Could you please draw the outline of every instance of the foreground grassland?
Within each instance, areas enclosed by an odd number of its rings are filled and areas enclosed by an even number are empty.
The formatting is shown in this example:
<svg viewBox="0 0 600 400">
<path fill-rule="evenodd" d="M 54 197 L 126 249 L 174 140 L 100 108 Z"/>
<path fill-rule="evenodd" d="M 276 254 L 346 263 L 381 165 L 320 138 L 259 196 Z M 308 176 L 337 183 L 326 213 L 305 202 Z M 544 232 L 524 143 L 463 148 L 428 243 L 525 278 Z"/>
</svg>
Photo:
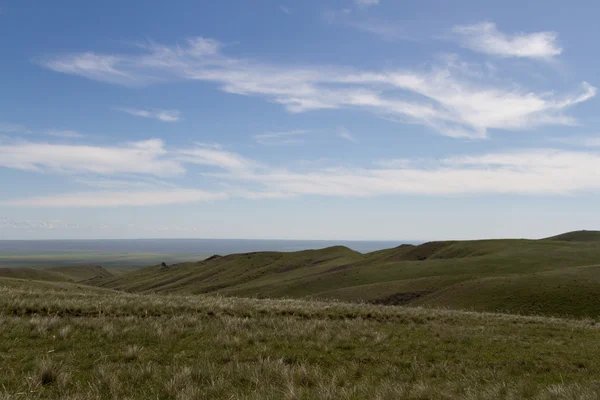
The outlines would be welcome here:
<svg viewBox="0 0 600 400">
<path fill-rule="evenodd" d="M 600 326 L 595 320 L 574 320 L 414 308 L 300 300 L 267 300 L 227 297 L 132 294 L 66 283 L 39 282 L 0 278 L 0 399 L 360 399 L 522 399 L 600 399 Z"/>
</svg>

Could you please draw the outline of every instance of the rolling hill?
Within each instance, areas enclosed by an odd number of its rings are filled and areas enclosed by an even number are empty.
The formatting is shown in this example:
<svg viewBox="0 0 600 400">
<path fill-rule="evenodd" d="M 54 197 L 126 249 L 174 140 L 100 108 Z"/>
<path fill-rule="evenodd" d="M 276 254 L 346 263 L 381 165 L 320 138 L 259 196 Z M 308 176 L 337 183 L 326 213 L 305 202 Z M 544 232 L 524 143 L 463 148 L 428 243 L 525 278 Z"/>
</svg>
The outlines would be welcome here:
<svg viewBox="0 0 600 400">
<path fill-rule="evenodd" d="M 562 234 L 547 238 L 546 240 L 565 241 L 600 241 L 600 231 L 595 231 L 581 230 L 579 231 L 575 231 Z"/>
<path fill-rule="evenodd" d="M 93 285 L 132 292 L 193 294 L 216 293 L 227 296 L 250 297 L 332 299 L 354 302 L 368 302 L 381 304 L 438 307 L 487 311 L 581 317 L 596 317 L 600 315 L 600 302 L 594 301 L 600 292 L 600 252 L 600 232 L 574 232 L 543 240 L 508 239 L 503 240 L 451 241 L 428 242 L 417 246 L 402 245 L 395 248 L 362 254 L 341 246 L 298 252 L 259 252 L 211 257 L 203 261 L 165 266 L 152 266 L 118 276 L 94 280 Z"/>
</svg>

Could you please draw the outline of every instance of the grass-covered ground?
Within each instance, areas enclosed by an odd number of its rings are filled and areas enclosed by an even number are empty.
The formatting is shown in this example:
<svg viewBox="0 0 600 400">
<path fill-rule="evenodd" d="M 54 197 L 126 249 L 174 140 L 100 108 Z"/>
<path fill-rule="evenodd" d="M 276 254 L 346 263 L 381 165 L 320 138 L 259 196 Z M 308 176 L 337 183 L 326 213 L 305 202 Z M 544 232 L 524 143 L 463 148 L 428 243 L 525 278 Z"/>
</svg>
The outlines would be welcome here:
<svg viewBox="0 0 600 400">
<path fill-rule="evenodd" d="M 270 298 L 297 298 L 435 307 L 482 311 L 569 317 L 583 317 L 596 318 L 600 316 L 600 232 L 578 231 L 543 240 L 494 240 L 429 242 L 418 246 L 406 245 L 365 254 L 340 246 L 317 250 L 284 253 L 280 252 L 261 252 L 212 257 L 203 261 L 165 266 L 157 265 L 97 281 L 98 286 L 140 293 L 195 294 L 216 293 L 226 296 Z"/>
<path fill-rule="evenodd" d="M 116 275 L 100 266 L 90 265 L 79 265 L 77 266 L 49 267 L 45 268 L 8 268 L 0 267 L 0 277 L 9 278 L 15 278 L 35 280 L 39 281 L 74 282 L 90 282 L 103 279 L 113 278 Z"/>
<path fill-rule="evenodd" d="M 268 300 L 210 296 L 188 296 L 133 294 L 72 284 L 0 279 L 0 399 L 390 399 L 595 399 L 600 397 L 600 326 L 595 320 L 570 320 L 562 319 L 303 300 Z"/>
</svg>

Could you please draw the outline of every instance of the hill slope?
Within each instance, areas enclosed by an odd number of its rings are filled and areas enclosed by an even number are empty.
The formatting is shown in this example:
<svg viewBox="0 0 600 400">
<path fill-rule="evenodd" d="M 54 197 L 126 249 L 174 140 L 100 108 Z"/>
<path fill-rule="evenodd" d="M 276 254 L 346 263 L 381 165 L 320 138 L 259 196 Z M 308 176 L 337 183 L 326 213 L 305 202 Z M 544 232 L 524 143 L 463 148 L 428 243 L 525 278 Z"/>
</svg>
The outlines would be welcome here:
<svg viewBox="0 0 600 400">
<path fill-rule="evenodd" d="M 87 282 L 92 283 L 93 281 L 107 279 L 114 276 L 105 269 L 100 266 L 95 266 L 83 265 L 81 266 L 70 266 L 42 268 L 0 268 L 0 277 L 27 279 L 50 281 L 60 281 Z"/>
<path fill-rule="evenodd" d="M 600 242 L 600 231 L 593 231 L 582 230 L 578 231 L 575 231 L 562 234 L 547 238 L 546 240 L 567 241 L 593 241 Z"/>
<path fill-rule="evenodd" d="M 215 293 L 231 296 L 337 299 L 345 301 L 363 301 L 385 304 L 401 304 L 522 313 L 540 313 L 548 315 L 600 316 L 600 303 L 596 304 L 592 297 L 600 294 L 600 269 L 589 266 L 600 265 L 600 242 L 586 241 L 532 240 L 481 240 L 477 241 L 442 241 L 425 243 L 418 246 L 407 245 L 366 254 L 358 253 L 344 247 L 288 253 L 264 252 L 216 256 L 200 262 L 179 264 L 167 267 L 155 266 L 94 282 L 97 286 L 134 292 L 196 294 Z"/>
</svg>

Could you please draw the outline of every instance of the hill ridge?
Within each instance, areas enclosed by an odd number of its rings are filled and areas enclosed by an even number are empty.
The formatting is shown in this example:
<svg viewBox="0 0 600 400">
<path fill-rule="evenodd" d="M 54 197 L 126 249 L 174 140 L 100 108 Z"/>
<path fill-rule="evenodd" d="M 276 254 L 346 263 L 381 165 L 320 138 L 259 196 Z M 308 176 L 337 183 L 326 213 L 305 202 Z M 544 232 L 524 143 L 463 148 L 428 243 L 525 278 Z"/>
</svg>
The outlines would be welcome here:
<svg viewBox="0 0 600 400">
<path fill-rule="evenodd" d="M 600 231 L 594 230 L 578 230 L 576 231 L 572 231 L 553 236 L 543 239 L 544 240 L 567 241 L 600 241 Z"/>
</svg>

